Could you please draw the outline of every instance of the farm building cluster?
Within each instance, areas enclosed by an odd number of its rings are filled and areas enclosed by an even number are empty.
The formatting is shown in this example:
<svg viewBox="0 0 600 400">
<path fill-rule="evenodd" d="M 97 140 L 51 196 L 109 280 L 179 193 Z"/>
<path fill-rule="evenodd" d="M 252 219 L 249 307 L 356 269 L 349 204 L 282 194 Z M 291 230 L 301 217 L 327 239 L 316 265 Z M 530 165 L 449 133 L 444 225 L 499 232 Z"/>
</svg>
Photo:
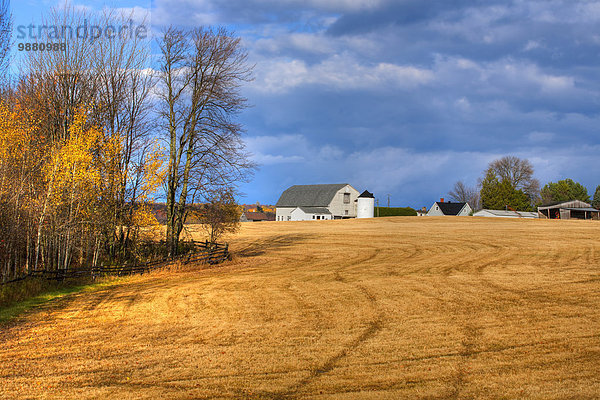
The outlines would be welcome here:
<svg viewBox="0 0 600 400">
<path fill-rule="evenodd" d="M 577 200 L 562 202 L 557 202 L 541 206 L 539 206 L 537 212 L 523 211 L 514 210 L 510 209 L 502 210 L 482 209 L 475 212 L 468 203 L 462 202 L 445 202 L 443 198 L 434 203 L 427 213 L 424 209 L 417 214 L 424 216 L 466 216 L 471 215 L 477 217 L 508 218 L 520 218 L 533 219 L 537 218 L 546 219 L 591 219 L 596 220 L 600 219 L 600 211 L 592 207 L 591 204 Z"/>
<path fill-rule="evenodd" d="M 241 222 L 276 221 L 307 221 L 361 218 L 373 218 L 375 214 L 375 198 L 373 194 L 366 190 L 361 193 L 348 183 L 334 184 L 294 185 L 285 190 L 281 195 L 275 206 L 245 205 L 241 218 Z M 499 210 L 483 209 L 475 211 L 467 202 L 460 202 L 446 201 L 442 197 L 439 201 L 435 201 L 429 209 L 425 207 L 415 212 L 417 216 L 468 216 L 497 218 L 554 219 L 581 219 L 600 220 L 600 211 L 585 202 L 577 200 L 547 204 L 539 207 L 537 212 L 521 211 L 511 209 Z"/>
</svg>

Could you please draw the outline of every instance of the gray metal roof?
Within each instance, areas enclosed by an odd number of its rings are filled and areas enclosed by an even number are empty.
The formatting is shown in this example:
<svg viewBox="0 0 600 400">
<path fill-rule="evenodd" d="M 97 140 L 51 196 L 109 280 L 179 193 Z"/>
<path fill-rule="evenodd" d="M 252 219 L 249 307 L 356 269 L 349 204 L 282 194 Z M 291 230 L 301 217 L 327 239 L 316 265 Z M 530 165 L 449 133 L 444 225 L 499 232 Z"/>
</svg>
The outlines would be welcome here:
<svg viewBox="0 0 600 400">
<path fill-rule="evenodd" d="M 278 207 L 296 207 L 300 206 L 309 207 L 328 207 L 337 192 L 348 184 L 346 183 L 341 184 L 330 184 L 308 185 L 294 185 L 283 192 L 276 205 Z"/>
<path fill-rule="evenodd" d="M 571 207 L 569 208 L 562 208 L 564 209 L 574 211 L 584 211 L 593 212 L 597 212 L 600 211 L 594 208 L 590 207 L 575 208 Z"/>
<path fill-rule="evenodd" d="M 561 202 L 556 202 L 543 205 L 539 207 L 538 206 L 538 210 L 552 209 L 557 208 L 590 208 L 591 204 L 578 200 L 573 200 L 569 201 Z"/>
<path fill-rule="evenodd" d="M 331 213 L 327 208 L 321 207 L 299 207 L 301 210 L 308 214 L 324 214 L 331 215 Z"/>
<path fill-rule="evenodd" d="M 490 213 L 494 215 L 505 217 L 516 217 L 533 218 L 537 218 L 538 214 L 535 212 L 518 211 L 504 210 L 481 209 L 473 215 L 477 216 L 481 212 L 486 212 Z"/>
<path fill-rule="evenodd" d="M 518 211 L 517 211 L 521 216 L 526 217 L 538 218 L 539 216 L 537 212 Z"/>
</svg>

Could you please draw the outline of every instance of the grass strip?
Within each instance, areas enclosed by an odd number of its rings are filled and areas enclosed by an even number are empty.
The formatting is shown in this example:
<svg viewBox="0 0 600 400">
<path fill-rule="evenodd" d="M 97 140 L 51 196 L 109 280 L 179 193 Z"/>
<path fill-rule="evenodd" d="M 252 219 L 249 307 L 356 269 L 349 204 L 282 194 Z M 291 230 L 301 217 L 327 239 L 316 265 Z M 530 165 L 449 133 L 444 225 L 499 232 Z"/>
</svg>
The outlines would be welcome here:
<svg viewBox="0 0 600 400">
<path fill-rule="evenodd" d="M 125 278 L 113 278 L 108 280 L 92 283 L 87 283 L 83 284 L 79 283 L 65 283 L 26 299 L 12 303 L 0 308 L 0 324 L 5 323 L 18 316 L 24 313 L 51 301 L 59 299 L 74 293 L 87 292 L 92 292 L 104 288 L 117 285 Z"/>
</svg>

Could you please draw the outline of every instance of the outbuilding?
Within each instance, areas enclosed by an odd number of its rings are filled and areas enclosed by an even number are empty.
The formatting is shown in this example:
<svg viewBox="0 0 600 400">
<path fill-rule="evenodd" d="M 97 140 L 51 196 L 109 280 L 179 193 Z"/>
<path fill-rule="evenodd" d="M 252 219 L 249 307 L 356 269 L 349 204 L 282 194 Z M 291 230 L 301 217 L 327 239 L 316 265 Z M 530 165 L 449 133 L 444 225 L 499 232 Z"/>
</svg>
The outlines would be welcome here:
<svg viewBox="0 0 600 400">
<path fill-rule="evenodd" d="M 596 220 L 600 219 L 600 211 L 592 207 L 591 204 L 578 200 L 573 200 L 571 201 L 551 203 L 538 207 L 538 212 L 539 218 L 552 219 L 591 219 Z"/>
<path fill-rule="evenodd" d="M 327 220 L 333 219 L 333 215 L 331 213 L 327 208 L 321 207 L 297 207 L 292 211 L 290 215 L 292 221 Z"/>
<path fill-rule="evenodd" d="M 274 213 L 256 212 L 252 212 L 246 211 L 244 212 L 243 212 L 240 218 L 241 223 L 242 222 L 250 222 L 271 221 L 275 221 L 275 217 Z"/>
<path fill-rule="evenodd" d="M 485 217 L 508 218 L 526 218 L 531 219 L 538 218 L 538 213 L 534 212 L 519 211 L 505 210 L 499 210 L 483 209 L 474 213 L 473 216 L 480 217 Z"/>
</svg>

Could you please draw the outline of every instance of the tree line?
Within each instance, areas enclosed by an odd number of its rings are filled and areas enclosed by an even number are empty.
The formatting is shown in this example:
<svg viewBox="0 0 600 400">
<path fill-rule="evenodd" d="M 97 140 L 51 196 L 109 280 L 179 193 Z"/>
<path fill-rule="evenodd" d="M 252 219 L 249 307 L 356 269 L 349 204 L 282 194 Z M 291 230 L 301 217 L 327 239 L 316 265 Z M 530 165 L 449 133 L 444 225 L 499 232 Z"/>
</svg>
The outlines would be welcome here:
<svg viewBox="0 0 600 400">
<path fill-rule="evenodd" d="M 580 200 L 591 204 L 596 208 L 600 208 L 600 184 L 596 189 L 592 198 L 588 193 L 587 188 L 569 178 L 555 182 L 549 182 L 540 189 L 540 183 L 534 176 L 534 168 L 530 161 L 513 156 L 505 156 L 490 163 L 479 180 L 476 187 L 466 185 L 463 181 L 457 181 L 448 195 L 450 199 L 459 202 L 467 202 L 474 210 L 483 209 L 527 211 L 535 211 L 537 206 L 554 202 L 559 202 L 573 200 Z"/>
<path fill-rule="evenodd" d="M 92 41 L 87 38 L 69 38 L 60 51 L 32 51 L 25 54 L 17 77 L 6 72 L 11 40 L 9 9 L 0 6 L 0 67 L 4 67 L 0 96 L 0 279 L 6 279 L 35 269 L 62 269 L 135 259 L 140 256 L 140 244 L 153 235 L 157 222 L 148 205 L 160 194 L 166 196 L 167 212 L 165 255 L 174 256 L 179 250 L 184 225 L 193 203 L 207 203 L 202 216 L 218 225 L 209 231 L 212 240 L 232 226 L 237 183 L 249 176 L 254 167 L 247 154 L 242 137 L 243 129 L 234 119 L 246 106 L 247 100 L 240 95 L 240 86 L 251 78 L 251 69 L 239 39 L 223 28 L 202 27 L 186 30 L 167 27 L 157 39 L 158 58 L 150 53 L 151 44 L 135 35 L 119 35 Z M 53 9 L 45 18 L 44 25 L 78 26 L 84 23 L 100 26 L 126 24 L 132 15 L 118 15 L 110 11 L 95 13 L 66 6 Z M 53 38 L 41 36 L 38 42 L 51 42 Z"/>
</svg>

